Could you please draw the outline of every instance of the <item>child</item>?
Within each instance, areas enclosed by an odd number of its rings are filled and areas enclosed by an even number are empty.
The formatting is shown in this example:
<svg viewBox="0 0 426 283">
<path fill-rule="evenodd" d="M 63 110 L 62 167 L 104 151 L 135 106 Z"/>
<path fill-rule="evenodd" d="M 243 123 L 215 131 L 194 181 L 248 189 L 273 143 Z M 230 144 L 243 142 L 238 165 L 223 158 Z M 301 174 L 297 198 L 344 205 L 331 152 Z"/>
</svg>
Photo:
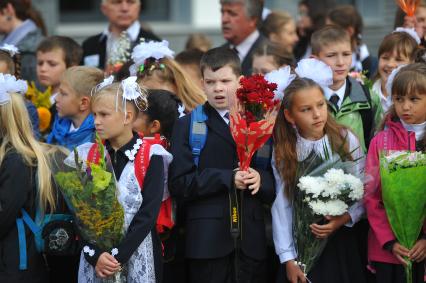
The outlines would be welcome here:
<svg viewBox="0 0 426 283">
<path fill-rule="evenodd" d="M 327 217 L 324 224 L 312 223 L 311 228 L 316 237 L 328 239 L 326 246 L 311 270 L 307 275 L 308 281 L 300 268 L 294 263 L 297 257 L 292 232 L 292 201 L 300 194 L 296 193 L 298 180 L 301 176 L 296 169 L 311 164 L 321 164 L 329 152 L 338 153 L 343 158 L 356 160 L 363 156 L 357 138 L 345 127 L 336 123 L 327 110 L 327 103 L 322 88 L 313 80 L 306 78 L 295 78 L 284 91 L 284 98 L 277 119 L 273 134 L 274 140 L 274 155 L 273 166 L 276 183 L 276 198 L 272 207 L 273 233 L 276 252 L 285 268 L 289 282 L 294 283 L 300 282 L 355 283 L 365 282 L 364 273 L 354 234 L 351 227 L 358 221 L 363 212 L 362 203 L 357 203 L 350 207 L 348 212 L 341 216 Z M 357 163 L 354 169 L 355 173 L 363 173 L 363 163 Z"/>
<path fill-rule="evenodd" d="M 330 110 L 337 122 L 349 127 L 358 138 L 363 149 L 366 152 L 376 126 L 381 119 L 382 111 L 378 97 L 374 96 L 370 96 L 369 90 L 364 87 L 358 82 L 348 76 L 352 60 L 352 51 L 351 40 L 347 32 L 341 28 L 332 26 L 327 26 L 315 32 L 312 36 L 311 42 L 313 58 L 314 57 L 322 61 L 331 67 L 333 71 L 333 84 L 325 89 L 325 95 L 330 104 Z"/>
<path fill-rule="evenodd" d="M 118 181 L 119 201 L 123 206 L 125 214 L 125 234 L 124 238 L 116 249 L 118 253 L 113 256 L 107 251 L 103 251 L 91 244 L 86 244 L 90 249 L 84 249 L 80 260 L 79 282 L 100 282 L 100 278 L 105 278 L 112 275 L 119 270 L 121 266 L 127 264 L 127 282 L 161 282 L 161 245 L 155 227 L 157 217 L 163 195 L 163 189 L 166 183 L 167 177 L 165 169 L 171 161 L 171 156 L 160 144 L 153 144 L 149 149 L 150 164 L 140 170 L 146 170 L 146 174 L 142 185 L 137 180 L 135 171 L 139 163 L 134 158 L 138 151 L 146 147 L 141 144 L 145 142 L 132 130 L 132 126 L 139 110 L 146 108 L 146 95 L 140 89 L 136 82 L 136 77 L 130 77 L 122 82 L 113 84 L 103 83 L 94 94 L 92 98 L 92 111 L 95 118 L 96 131 L 105 142 L 105 150 L 110 157 L 115 175 Z M 94 143 L 86 143 L 77 148 L 82 160 L 87 160 L 89 151 Z M 94 251 L 93 255 L 85 250 Z M 135 91 L 128 93 L 130 89 Z"/>
<path fill-rule="evenodd" d="M 50 168 L 42 147 L 35 139 L 33 135 L 28 114 L 24 104 L 23 95 L 26 91 L 27 85 L 25 81 L 16 80 L 13 76 L 0 74 L 1 87 L 0 96 L 0 229 L 1 264 L 0 273 L 0 282 L 22 282 L 41 283 L 48 282 L 47 270 L 41 254 L 36 251 L 34 235 L 27 227 L 24 231 L 27 245 L 23 248 L 26 252 L 27 265 L 25 271 L 21 264 L 19 254 L 17 218 L 22 217 L 20 209 L 25 209 L 33 219 L 36 211 L 36 206 L 40 205 L 48 213 L 47 207 L 55 209 L 55 199 L 52 188 Z"/>
<path fill-rule="evenodd" d="M 380 181 L 379 164 L 379 156 L 383 150 L 398 150 L 425 151 L 426 139 L 425 131 L 426 127 L 426 67 L 424 63 L 416 63 L 402 68 L 396 75 L 392 85 L 392 105 L 385 121 L 384 128 L 373 138 L 367 157 L 366 170 L 374 179 L 366 183 L 365 205 L 371 229 L 369 234 L 368 249 L 368 258 L 375 270 L 377 283 L 406 283 L 403 265 L 406 265 L 404 257 L 408 257 L 413 263 L 414 268 L 413 281 L 418 283 L 423 282 L 424 270 L 424 262 L 426 254 L 425 225 L 422 232 L 413 248 L 409 250 L 398 243 L 388 221 L 382 198 Z"/>
<path fill-rule="evenodd" d="M 261 31 L 271 42 L 276 44 L 282 48 L 286 52 L 292 54 L 297 43 L 299 39 L 296 30 L 296 25 L 294 20 L 291 15 L 286 12 L 282 11 L 272 11 L 266 18 L 262 24 Z"/>
<path fill-rule="evenodd" d="M 185 107 L 185 110 L 189 112 L 197 106 L 205 102 L 205 96 L 202 90 L 195 83 L 191 81 L 182 69 L 172 57 L 174 52 L 168 48 L 168 44 L 167 40 L 162 42 L 143 42 L 135 47 L 132 54 L 132 58 L 135 62 L 132 68 L 133 69 L 131 73 L 138 76 L 138 81 L 145 87 L 151 89 L 162 89 L 167 90 L 175 94 Z"/>
<path fill-rule="evenodd" d="M 158 133 L 165 138 L 167 142 L 170 141 L 173 126 L 179 115 L 178 110 L 179 103 L 174 94 L 164 90 L 148 90 L 148 108 L 144 111 L 140 111 L 137 118 L 133 124 L 133 130 L 137 132 L 142 132 L 144 136 L 150 137 Z M 176 209 L 175 225 L 171 231 L 167 230 L 160 234 L 160 238 L 162 239 L 164 264 L 163 273 L 163 282 L 185 282 L 185 275 L 184 246 L 184 235 L 182 231 L 184 222 L 183 216 L 182 203 L 175 201 Z M 163 197 L 163 203 L 167 202 L 169 197 L 168 189 Z"/>
<path fill-rule="evenodd" d="M 93 118 L 90 107 L 90 98 L 93 88 L 102 81 L 104 76 L 102 71 L 94 67 L 78 66 L 69 68 L 65 71 L 60 81 L 59 92 L 55 98 L 58 117 L 55 121 L 52 130 L 46 141 L 51 144 L 58 144 L 72 150 L 77 146 L 84 143 L 89 142 L 94 140 L 95 127 Z"/>
<path fill-rule="evenodd" d="M 20 78 L 20 74 L 21 72 L 20 67 L 20 63 L 19 50 L 15 46 L 11 45 L 4 45 L 0 47 L 0 73 L 13 75 L 17 78 Z M 30 117 L 33 131 L 34 135 L 37 139 L 40 137 L 39 122 L 39 117 L 36 108 L 32 102 L 26 99 L 24 99 Z"/>
<path fill-rule="evenodd" d="M 412 61 L 418 45 L 415 39 L 406 32 L 393 32 L 385 37 L 380 45 L 378 52 L 379 61 L 378 72 L 378 78 L 375 82 L 372 88 L 373 94 L 379 96 L 383 112 L 387 112 L 392 102 L 386 91 L 386 86 L 387 80 L 393 70 L 399 66 L 411 63 Z"/>
<path fill-rule="evenodd" d="M 254 52 L 253 57 L 253 61 L 252 66 L 253 74 L 261 74 L 265 75 L 266 74 L 281 67 L 290 66 L 294 66 L 294 58 L 292 54 L 285 51 L 281 49 L 277 44 L 267 43 L 262 46 Z"/>
<path fill-rule="evenodd" d="M 186 256 L 188 260 L 189 282 L 204 282 L 207 278 L 212 282 L 227 282 L 236 276 L 243 282 L 264 282 L 265 275 L 266 246 L 265 229 L 263 219 L 263 204 L 273 202 L 273 183 L 272 174 L 266 171 L 250 168 L 248 172 L 234 170 L 238 165 L 235 143 L 232 138 L 229 127 L 229 114 L 228 97 L 234 96 L 239 84 L 241 70 L 239 58 L 233 51 L 226 48 L 215 48 L 206 52 L 201 61 L 204 90 L 207 96 L 208 102 L 196 109 L 205 115 L 206 121 L 199 123 L 208 128 L 204 147 L 194 161 L 195 144 L 188 144 L 189 136 L 199 131 L 194 127 L 190 132 L 192 115 L 187 115 L 177 121 L 172 134 L 171 149 L 174 159 L 170 169 L 169 191 L 177 198 L 185 201 L 186 222 Z M 242 226 L 240 239 L 235 234 L 231 237 L 230 205 L 236 202 L 240 208 Z M 234 197 L 240 192 L 239 200 Z"/>
<path fill-rule="evenodd" d="M 376 74 L 377 68 L 377 58 L 370 55 L 367 46 L 361 41 L 363 28 L 363 23 L 361 15 L 353 5 L 340 5 L 328 12 L 326 23 L 329 24 L 336 25 L 346 30 L 345 31 L 350 35 L 352 48 L 353 48 L 351 69 L 357 72 L 365 71 L 367 78 L 372 78 Z"/>
<path fill-rule="evenodd" d="M 192 81 L 201 88 L 202 88 L 202 83 L 201 85 L 202 77 L 200 69 L 200 63 L 201 59 L 205 52 L 202 51 L 198 49 L 189 49 L 191 50 L 186 50 L 179 53 L 175 58 L 176 61 L 181 67 L 189 76 Z"/>
</svg>

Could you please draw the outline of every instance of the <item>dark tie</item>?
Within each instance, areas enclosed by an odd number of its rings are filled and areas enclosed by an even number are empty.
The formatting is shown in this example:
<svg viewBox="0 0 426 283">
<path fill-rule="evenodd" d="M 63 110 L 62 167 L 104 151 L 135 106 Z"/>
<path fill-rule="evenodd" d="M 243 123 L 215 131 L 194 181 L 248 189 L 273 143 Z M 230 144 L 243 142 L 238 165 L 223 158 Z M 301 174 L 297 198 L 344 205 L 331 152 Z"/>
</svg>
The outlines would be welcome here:
<svg viewBox="0 0 426 283">
<path fill-rule="evenodd" d="M 229 126 L 230 121 L 229 112 L 226 113 L 226 115 L 225 113 L 223 117 L 227 119 L 228 119 L 227 125 L 228 124 Z"/>
<path fill-rule="evenodd" d="M 333 94 L 330 98 L 329 101 L 332 103 L 336 110 L 338 110 L 339 109 L 338 104 L 339 99 L 340 99 L 338 95 L 337 94 Z"/>
<path fill-rule="evenodd" d="M 231 48 L 230 49 L 235 52 L 236 55 L 239 55 L 239 53 L 236 47 L 235 46 Z"/>
</svg>

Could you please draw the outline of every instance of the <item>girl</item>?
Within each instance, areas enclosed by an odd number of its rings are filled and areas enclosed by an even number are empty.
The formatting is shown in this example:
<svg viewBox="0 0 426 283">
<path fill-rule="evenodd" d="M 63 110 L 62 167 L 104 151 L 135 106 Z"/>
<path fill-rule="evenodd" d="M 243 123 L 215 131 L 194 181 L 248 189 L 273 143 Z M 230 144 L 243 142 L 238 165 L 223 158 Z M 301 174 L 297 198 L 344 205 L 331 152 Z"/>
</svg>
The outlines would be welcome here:
<svg viewBox="0 0 426 283">
<path fill-rule="evenodd" d="M 21 63 L 19 54 L 19 50 L 15 46 L 6 44 L 0 47 L 0 73 L 13 75 L 17 78 L 20 78 L 21 68 L 20 69 Z M 39 124 L 39 118 L 37 110 L 33 103 L 25 98 L 25 103 L 30 117 L 34 134 L 37 139 L 40 137 Z"/>
<path fill-rule="evenodd" d="M 148 92 L 148 108 L 144 111 L 139 112 L 138 118 L 133 124 L 134 131 L 141 132 L 146 136 L 152 136 L 158 133 L 165 137 L 167 142 L 170 140 L 173 126 L 179 115 L 178 110 L 178 102 L 175 95 L 165 90 L 150 90 Z M 159 236 L 162 238 L 164 263 L 163 278 L 163 282 L 186 282 L 185 279 L 184 236 L 182 232 L 182 227 L 184 219 L 181 219 L 183 215 L 179 214 L 181 205 L 183 205 L 177 200 L 174 201 L 177 206 L 176 210 L 175 225 L 171 231 L 167 230 Z M 168 190 L 163 197 L 163 204 L 168 201 Z"/>
<path fill-rule="evenodd" d="M 264 21 L 262 25 L 261 30 L 271 42 L 276 44 L 280 46 L 284 51 L 289 53 L 293 53 L 294 48 L 297 43 L 299 39 L 296 30 L 296 25 L 294 20 L 291 15 L 286 12 L 282 11 L 275 11 L 270 13 Z"/>
<path fill-rule="evenodd" d="M 276 199 L 272 207 L 273 228 L 274 244 L 281 263 L 285 264 L 286 277 L 291 283 L 308 282 L 302 271 L 295 263 L 297 257 L 292 234 L 292 199 L 297 197 L 296 190 L 298 181 L 297 168 L 312 163 L 321 164 L 329 152 L 337 153 L 355 160 L 363 156 L 362 150 L 356 137 L 346 128 L 336 123 L 327 110 L 327 103 L 322 88 L 309 78 L 295 78 L 285 90 L 284 98 L 277 119 L 273 134 L 274 140 L 273 170 L 276 181 Z M 358 221 L 363 212 L 362 203 L 355 203 L 345 215 L 334 217 L 327 217 L 324 224 L 312 223 L 310 226 L 313 234 L 319 238 L 327 238 L 328 240 L 324 250 L 307 276 L 311 282 L 341 283 L 346 282 L 365 282 L 363 269 L 357 247 L 355 235 L 350 228 Z M 362 170 L 362 163 L 358 163 L 353 170 L 359 174 Z"/>
<path fill-rule="evenodd" d="M 122 265 L 127 264 L 128 268 L 127 282 L 161 282 L 161 246 L 155 228 L 156 221 L 163 195 L 163 190 L 167 176 L 165 170 L 173 157 L 159 144 L 153 144 L 149 149 L 150 162 L 147 168 L 141 168 L 146 171 L 144 182 L 140 185 L 135 173 L 135 168 L 138 164 L 134 157 L 139 148 L 146 148 L 140 143 L 147 143 L 143 140 L 132 130 L 132 125 L 137 115 L 139 109 L 146 108 L 146 94 L 142 92 L 136 82 L 136 77 L 130 77 L 122 82 L 113 84 L 103 83 L 98 88 L 92 98 L 92 111 L 95 118 L 95 125 L 98 135 L 105 140 L 105 148 L 110 157 L 115 175 L 118 181 L 119 201 L 125 210 L 125 235 L 120 245 L 113 250 L 117 251 L 114 256 L 107 251 L 102 251 L 89 243 L 83 250 L 80 261 L 79 282 L 100 282 L 100 278 L 111 276 L 120 269 Z M 82 159 L 87 160 L 89 151 L 93 144 L 87 143 L 77 148 Z M 70 155 L 71 163 L 74 155 Z"/>
<path fill-rule="evenodd" d="M 131 68 L 131 74 L 137 75 L 139 81 L 144 87 L 152 89 L 162 89 L 167 90 L 175 94 L 185 107 L 186 111 L 189 112 L 198 105 L 203 104 L 206 99 L 204 92 L 193 82 L 189 80 L 187 75 L 177 63 L 173 60 L 173 51 L 168 48 L 168 41 L 163 41 L 161 42 L 143 42 L 135 47 L 132 54 L 132 58 L 135 63 Z"/>
<path fill-rule="evenodd" d="M 407 257 L 414 262 L 413 282 L 423 282 L 424 270 L 424 262 L 426 254 L 425 228 L 413 248 L 409 250 L 401 245 L 396 241 L 387 218 L 382 199 L 379 168 L 379 154 L 384 150 L 409 150 L 426 151 L 426 137 L 425 133 L 426 127 L 426 65 L 422 63 L 415 63 L 402 68 L 396 75 L 391 87 L 393 104 L 386 118 L 382 131 L 375 136 L 371 142 L 367 158 L 366 169 L 375 179 L 366 184 L 365 205 L 371 229 L 368 244 L 368 258 L 375 270 L 377 283 L 405 283 L 405 277 L 403 265 L 405 263 L 403 257 Z"/>
<path fill-rule="evenodd" d="M 290 66 L 294 66 L 294 58 L 292 54 L 285 51 L 277 45 L 271 43 L 267 43 L 262 46 L 255 51 L 253 55 L 252 72 L 254 74 L 262 74 L 264 75 L 268 73 L 281 67 Z"/>
<path fill-rule="evenodd" d="M 372 89 L 374 94 L 380 97 L 383 112 L 387 112 L 392 102 L 387 92 L 386 87 L 387 80 L 393 70 L 402 65 L 411 63 L 418 45 L 415 39 L 406 32 L 393 32 L 385 37 L 380 45 L 378 52 L 379 61 L 377 79 L 373 85 Z"/>
<path fill-rule="evenodd" d="M 26 270 L 21 270 L 19 254 L 17 218 L 22 217 L 20 209 L 25 209 L 33 219 L 35 215 L 37 205 L 46 213 L 50 211 L 46 207 L 55 210 L 55 197 L 52 189 L 51 176 L 48 160 L 41 145 L 36 141 L 33 135 L 28 113 L 25 107 L 23 96 L 17 93 L 25 93 L 27 85 L 25 81 L 17 80 L 14 76 L 0 74 L 0 211 L 0 269 L 0 282 L 47 282 L 47 272 L 42 255 L 36 251 L 34 235 L 27 226 L 25 229 L 27 264 Z"/>
<path fill-rule="evenodd" d="M 363 24 L 362 17 L 354 6 L 350 5 L 340 5 L 329 12 L 325 23 L 339 26 L 346 30 L 351 37 L 353 52 L 351 69 L 357 72 L 365 71 L 368 78 L 372 78 L 377 70 L 377 58 L 370 56 L 367 46 L 362 41 Z"/>
</svg>

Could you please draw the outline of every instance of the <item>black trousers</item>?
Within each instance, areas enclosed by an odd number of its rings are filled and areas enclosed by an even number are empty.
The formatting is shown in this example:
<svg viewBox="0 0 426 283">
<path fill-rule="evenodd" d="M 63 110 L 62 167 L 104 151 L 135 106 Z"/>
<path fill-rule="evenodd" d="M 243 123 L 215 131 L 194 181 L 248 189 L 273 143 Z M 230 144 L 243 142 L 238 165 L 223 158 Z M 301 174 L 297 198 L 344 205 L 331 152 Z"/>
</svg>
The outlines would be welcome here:
<svg viewBox="0 0 426 283">
<path fill-rule="evenodd" d="M 376 283 L 405 283 L 406 279 L 405 270 L 403 266 L 399 264 L 393 264 L 376 262 L 372 262 L 372 266 L 376 269 Z M 425 282 L 424 279 L 425 270 L 424 266 L 425 262 L 420 263 L 413 263 L 413 283 L 421 283 Z"/>
<path fill-rule="evenodd" d="M 236 283 L 235 278 L 235 266 L 234 262 L 235 254 L 233 253 L 222 258 L 210 259 L 188 259 L 189 271 L 189 283 Z M 238 267 L 238 277 L 239 279 L 237 283 L 264 283 L 266 276 L 266 260 L 261 260 L 261 261 L 250 258 L 240 252 L 239 254 Z"/>
</svg>

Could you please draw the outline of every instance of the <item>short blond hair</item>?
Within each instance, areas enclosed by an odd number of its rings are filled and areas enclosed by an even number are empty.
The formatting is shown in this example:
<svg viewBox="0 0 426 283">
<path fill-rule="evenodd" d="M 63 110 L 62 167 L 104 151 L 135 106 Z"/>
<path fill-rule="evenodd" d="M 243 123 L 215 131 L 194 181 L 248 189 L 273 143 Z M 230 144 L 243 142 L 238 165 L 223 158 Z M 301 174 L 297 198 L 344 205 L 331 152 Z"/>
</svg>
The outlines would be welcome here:
<svg viewBox="0 0 426 283">
<path fill-rule="evenodd" d="M 99 69 L 94 67 L 82 66 L 75 66 L 67 69 L 62 76 L 61 81 L 65 81 L 74 91 L 79 97 L 88 96 L 90 97 L 94 87 L 103 81 L 104 77 L 104 73 Z"/>
<path fill-rule="evenodd" d="M 330 25 L 322 28 L 312 34 L 311 39 L 312 54 L 317 56 L 321 52 L 324 47 L 338 43 L 346 42 L 351 45 L 351 40 L 349 34 L 342 28 L 334 25 Z"/>
</svg>

